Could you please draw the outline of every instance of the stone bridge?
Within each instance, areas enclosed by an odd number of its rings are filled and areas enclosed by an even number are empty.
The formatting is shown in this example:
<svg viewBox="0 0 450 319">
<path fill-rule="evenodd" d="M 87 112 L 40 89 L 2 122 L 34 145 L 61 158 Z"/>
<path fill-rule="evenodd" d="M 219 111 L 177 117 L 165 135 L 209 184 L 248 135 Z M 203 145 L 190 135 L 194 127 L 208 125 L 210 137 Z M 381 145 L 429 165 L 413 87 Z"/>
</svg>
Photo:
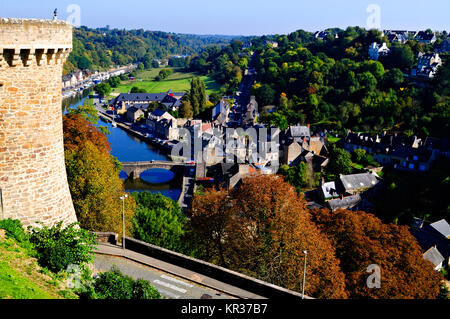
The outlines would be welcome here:
<svg viewBox="0 0 450 319">
<path fill-rule="evenodd" d="M 141 173 L 147 170 L 155 168 L 160 168 L 170 170 L 176 174 L 184 172 L 184 168 L 187 167 L 195 168 L 195 165 L 187 164 L 182 162 L 166 161 L 144 161 L 140 162 L 122 162 L 122 169 L 127 175 L 133 179 L 138 179 Z"/>
</svg>

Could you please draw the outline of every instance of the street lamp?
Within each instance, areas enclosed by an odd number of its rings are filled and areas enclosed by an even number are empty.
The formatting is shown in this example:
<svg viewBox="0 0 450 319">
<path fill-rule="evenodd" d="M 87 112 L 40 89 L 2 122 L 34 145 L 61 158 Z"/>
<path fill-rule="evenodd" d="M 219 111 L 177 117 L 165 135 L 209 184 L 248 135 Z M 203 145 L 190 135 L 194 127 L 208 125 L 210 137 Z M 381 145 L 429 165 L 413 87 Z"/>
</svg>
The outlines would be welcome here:
<svg viewBox="0 0 450 319">
<path fill-rule="evenodd" d="M 304 273 L 303 282 L 302 295 L 302 299 L 304 299 L 305 288 L 306 274 L 306 264 L 307 254 L 307 250 L 304 250 L 303 252 L 305 256 L 304 261 Z"/>
<path fill-rule="evenodd" d="M 120 197 L 121 201 L 122 199 L 123 205 L 123 231 L 122 242 L 123 248 L 125 251 L 125 213 L 124 206 L 125 198 L 129 197 L 128 196 L 126 193 L 125 195 Z"/>
</svg>

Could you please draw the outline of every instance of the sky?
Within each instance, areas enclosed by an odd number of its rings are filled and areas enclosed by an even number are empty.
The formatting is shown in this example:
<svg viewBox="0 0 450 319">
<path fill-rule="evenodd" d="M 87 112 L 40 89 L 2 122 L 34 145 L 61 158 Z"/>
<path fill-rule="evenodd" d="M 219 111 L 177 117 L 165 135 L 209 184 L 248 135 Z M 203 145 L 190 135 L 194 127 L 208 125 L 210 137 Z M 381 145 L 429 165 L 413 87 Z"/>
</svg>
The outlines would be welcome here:
<svg viewBox="0 0 450 319">
<path fill-rule="evenodd" d="M 431 1 L 415 0 L 207 0 L 59 0 L 0 0 L 0 17 L 52 19 L 54 8 L 58 8 L 58 18 L 89 27 L 104 27 L 108 25 L 112 28 L 139 29 L 180 33 L 203 34 L 243 35 L 286 34 L 301 29 L 309 31 L 316 31 L 331 27 L 345 28 L 349 26 L 359 26 L 367 28 L 392 29 L 406 29 L 411 30 L 426 29 L 450 31 L 450 0 L 435 0 Z"/>
</svg>

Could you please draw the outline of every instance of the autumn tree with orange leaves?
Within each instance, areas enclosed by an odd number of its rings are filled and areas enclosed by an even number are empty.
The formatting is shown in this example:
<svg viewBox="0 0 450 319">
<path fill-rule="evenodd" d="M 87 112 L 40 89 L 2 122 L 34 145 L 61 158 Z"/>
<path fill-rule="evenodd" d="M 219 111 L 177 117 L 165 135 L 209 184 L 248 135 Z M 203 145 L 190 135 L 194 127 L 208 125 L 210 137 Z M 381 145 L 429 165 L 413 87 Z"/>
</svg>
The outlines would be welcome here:
<svg viewBox="0 0 450 319">
<path fill-rule="evenodd" d="M 71 114 L 63 117 L 65 158 L 68 183 L 77 217 L 81 227 L 93 231 L 110 231 L 122 234 L 122 202 L 119 197 L 125 193 L 123 182 L 118 176 L 122 165 L 109 153 L 110 146 L 105 135 L 97 130 L 97 128 L 78 114 Z M 132 231 L 132 219 L 136 206 L 134 198 L 130 196 L 126 199 L 125 208 L 126 230 L 129 235 Z"/>
<path fill-rule="evenodd" d="M 338 260 L 330 241 L 322 235 L 311 220 L 304 201 L 298 195 L 295 189 L 278 176 L 256 176 L 245 178 L 240 188 L 231 192 L 223 190 L 208 190 L 194 196 L 191 221 L 191 226 L 194 233 L 204 239 L 205 249 L 209 249 L 209 260 L 233 269 L 281 286 L 298 291 L 302 291 L 304 257 L 303 250 L 308 250 L 305 294 L 320 298 L 346 298 L 344 275 L 340 269 Z"/>
<path fill-rule="evenodd" d="M 334 212 L 326 209 L 312 211 L 313 220 L 322 232 L 327 234 L 336 250 L 337 257 L 341 260 L 341 268 L 346 277 L 346 287 L 350 298 L 358 298 L 403 299 L 410 298 L 419 299 L 438 298 L 442 277 L 440 273 L 436 272 L 431 262 L 424 259 L 418 244 L 406 226 L 397 226 L 393 224 L 383 224 L 376 216 L 360 211 L 338 210 Z M 379 266 L 381 271 L 380 288 L 368 288 L 366 282 L 369 275 L 367 268 L 371 263 Z"/>
</svg>

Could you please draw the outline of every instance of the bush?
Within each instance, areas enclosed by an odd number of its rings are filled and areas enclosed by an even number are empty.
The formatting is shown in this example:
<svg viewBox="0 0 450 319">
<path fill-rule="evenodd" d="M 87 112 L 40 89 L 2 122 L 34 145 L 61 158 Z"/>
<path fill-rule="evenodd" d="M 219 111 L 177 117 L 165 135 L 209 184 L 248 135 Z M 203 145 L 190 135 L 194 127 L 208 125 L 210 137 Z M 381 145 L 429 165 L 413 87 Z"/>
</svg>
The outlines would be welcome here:
<svg viewBox="0 0 450 319">
<path fill-rule="evenodd" d="M 30 242 L 34 244 L 37 252 L 38 261 L 41 266 L 45 267 L 54 272 L 59 272 L 66 269 L 71 264 L 81 265 L 93 261 L 93 255 L 92 251 L 95 240 L 95 235 L 78 227 L 78 223 L 71 224 L 65 228 L 62 228 L 62 222 L 59 222 L 58 224 L 50 228 L 46 226 L 31 228 Z"/>
<path fill-rule="evenodd" d="M 6 230 L 6 235 L 11 238 L 15 239 L 17 242 L 22 243 L 28 240 L 28 237 L 23 227 L 21 222 L 18 220 L 8 219 L 4 219 L 6 220 L 0 220 L 0 229 L 2 229 Z"/>
<path fill-rule="evenodd" d="M 130 277 L 123 274 L 121 272 L 118 268 L 114 267 L 109 271 L 102 273 L 96 278 L 94 285 L 95 296 L 99 299 L 161 299 L 161 295 L 159 293 L 148 281 L 141 279 L 135 281 Z"/>
</svg>

